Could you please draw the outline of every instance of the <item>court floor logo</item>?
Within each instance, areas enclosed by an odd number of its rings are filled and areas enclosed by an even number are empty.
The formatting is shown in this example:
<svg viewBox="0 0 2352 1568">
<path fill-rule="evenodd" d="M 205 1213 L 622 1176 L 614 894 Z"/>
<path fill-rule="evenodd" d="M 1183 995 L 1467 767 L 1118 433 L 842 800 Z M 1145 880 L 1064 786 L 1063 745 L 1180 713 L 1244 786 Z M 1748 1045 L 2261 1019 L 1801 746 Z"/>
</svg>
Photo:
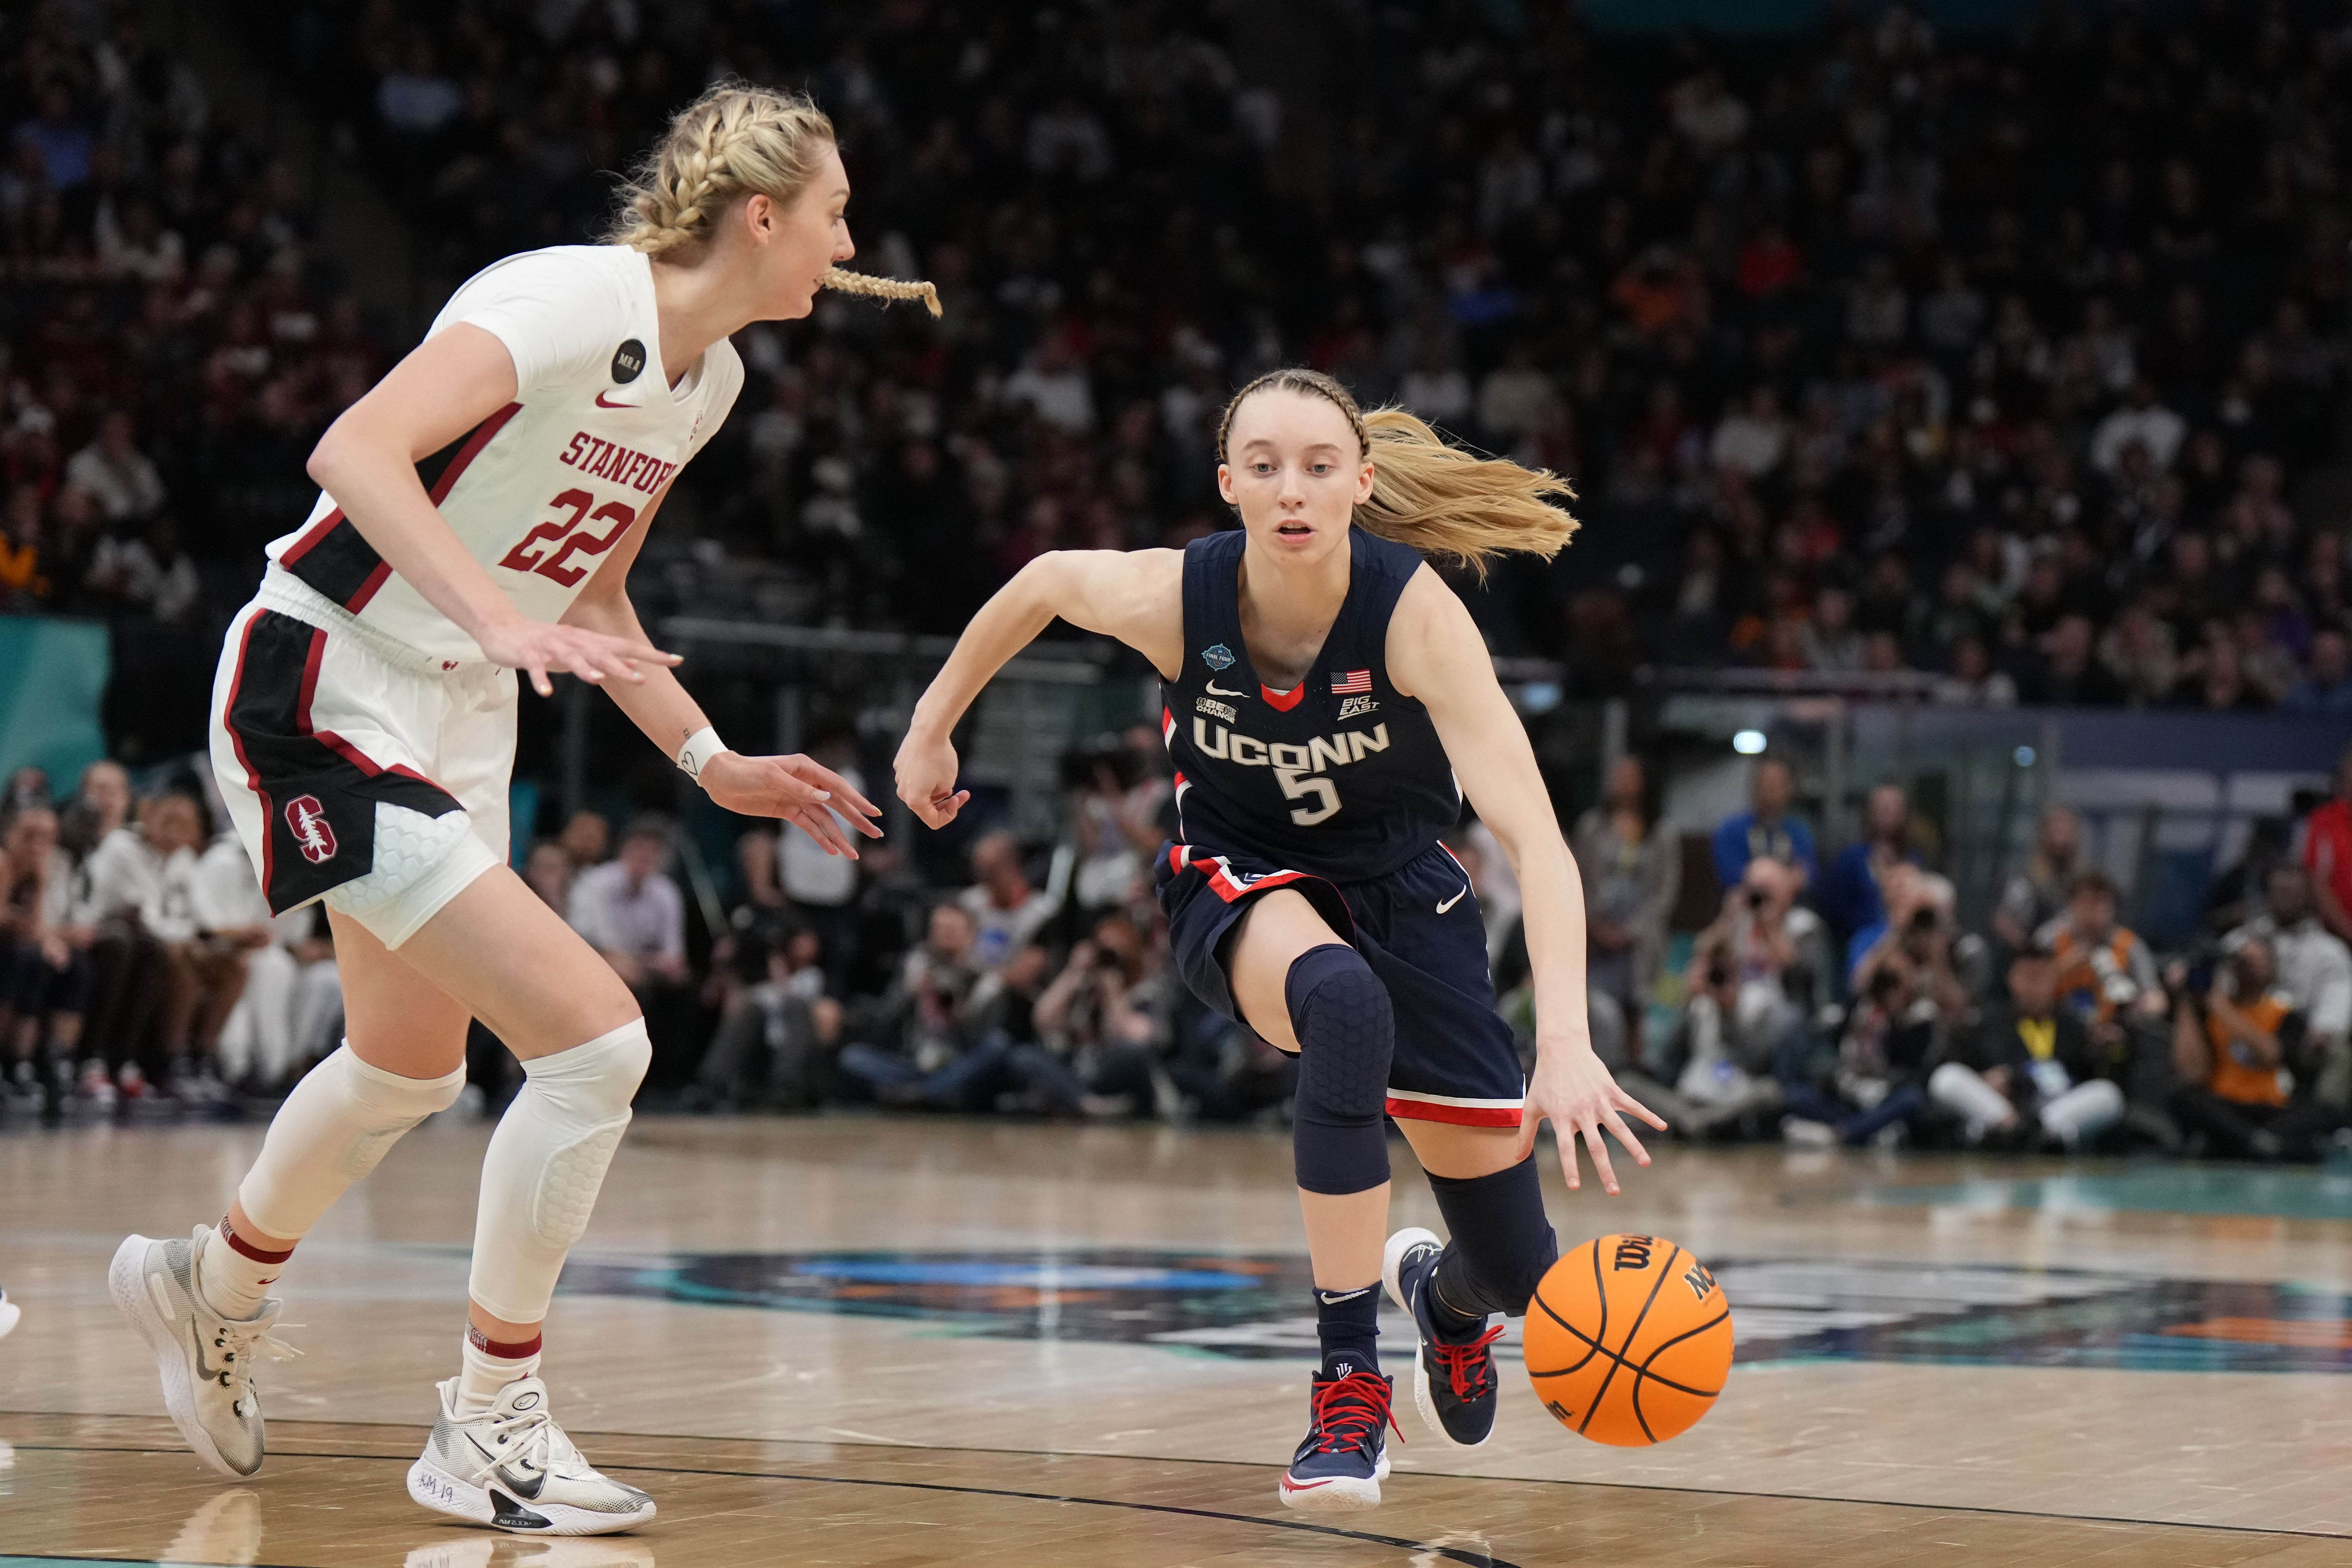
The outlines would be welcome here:
<svg viewBox="0 0 2352 1568">
<path fill-rule="evenodd" d="M 2265 1283 L 2182 1280 L 2088 1271 L 1879 1260 L 1728 1260 L 1714 1263 L 1714 1274 L 1733 1309 L 1739 1362 L 1829 1360 L 2183 1370 L 2352 1372 L 2352 1295 Z M 566 1293 L 649 1298 L 699 1304 L 902 1318 L 978 1336 L 1139 1344 L 1240 1358 L 1294 1358 L 1317 1347 L 1305 1258 L 1173 1250 L 1088 1248 L 1050 1251 L 678 1254 L 643 1259 L 573 1258 L 562 1279 Z M 1410 1325 L 1383 1302 L 1391 1342 L 1410 1338 Z M 1497 1351 L 1516 1359 L 1519 1325 L 1514 1320 Z"/>
</svg>

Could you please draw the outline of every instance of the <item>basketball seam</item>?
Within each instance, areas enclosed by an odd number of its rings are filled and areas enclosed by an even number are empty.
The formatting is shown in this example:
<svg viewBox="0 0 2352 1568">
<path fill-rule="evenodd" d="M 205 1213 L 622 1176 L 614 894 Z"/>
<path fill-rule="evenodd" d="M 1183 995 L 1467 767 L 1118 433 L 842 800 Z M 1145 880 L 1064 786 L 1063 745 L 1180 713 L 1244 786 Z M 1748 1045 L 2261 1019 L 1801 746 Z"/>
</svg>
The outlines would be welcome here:
<svg viewBox="0 0 2352 1568">
<path fill-rule="evenodd" d="M 1639 1366 L 1633 1369 L 1635 1376 L 1632 1403 L 1636 1417 L 1645 1435 L 1654 1443 L 1657 1439 L 1649 1426 L 1641 1405 L 1643 1383 L 1653 1378 L 1668 1386 L 1680 1387 L 1668 1380 L 1651 1373 L 1650 1366 L 1664 1351 L 1684 1341 L 1710 1330 L 1729 1317 L 1727 1305 L 1712 1321 L 1669 1338 L 1652 1350 Z M 1683 1392 L 1696 1394 L 1696 1391 L 1683 1388 Z"/>
<path fill-rule="evenodd" d="M 1576 1428 L 1580 1435 L 1584 1435 L 1617 1371 L 1625 1366 L 1623 1352 L 1610 1352 L 1604 1346 L 1599 1346 L 1602 1352 L 1610 1356 L 1612 1364 L 1593 1395 L 1583 1418 Z M 1623 1344 L 1628 1348 L 1667 1279 L 1671 1276 L 1673 1261 L 1683 1252 L 1676 1245 L 1670 1253 L 1640 1311 L 1624 1336 Z M 1606 1294 L 1603 1290 L 1604 1320 L 1598 1331 L 1605 1334 Z M 1596 1279 L 1599 1273 L 1599 1250 L 1597 1245 L 1594 1253 Z M 1640 1373 L 1637 1369 L 1635 1373 L 1637 1392 Z M 1635 1410 L 1638 1422 L 1640 1415 L 1637 1404 Z M 1643 1428 L 1647 1436 L 1645 1422 Z"/>
</svg>

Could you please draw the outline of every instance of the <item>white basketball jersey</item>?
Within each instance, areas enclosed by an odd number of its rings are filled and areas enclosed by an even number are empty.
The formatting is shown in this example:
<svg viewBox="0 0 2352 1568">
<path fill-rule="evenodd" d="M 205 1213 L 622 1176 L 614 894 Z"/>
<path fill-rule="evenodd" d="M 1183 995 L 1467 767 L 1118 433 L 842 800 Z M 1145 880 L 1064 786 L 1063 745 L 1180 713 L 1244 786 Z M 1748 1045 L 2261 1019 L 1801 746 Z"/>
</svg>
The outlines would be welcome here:
<svg viewBox="0 0 2352 1568">
<path fill-rule="evenodd" d="M 622 246 L 570 246 L 529 252 L 496 263 L 464 284 L 443 309 L 426 336 L 463 321 L 489 331 L 506 345 L 517 368 L 517 399 L 417 466 L 421 479 L 441 515 L 521 612 L 536 621 L 560 621 L 597 565 L 667 483 L 722 424 L 742 385 L 741 362 L 729 341 L 714 342 L 675 389 L 665 384 L 650 259 Z M 394 573 L 323 490 L 304 527 L 268 545 L 276 571 L 399 642 L 448 661 L 480 661 L 479 645 Z"/>
</svg>

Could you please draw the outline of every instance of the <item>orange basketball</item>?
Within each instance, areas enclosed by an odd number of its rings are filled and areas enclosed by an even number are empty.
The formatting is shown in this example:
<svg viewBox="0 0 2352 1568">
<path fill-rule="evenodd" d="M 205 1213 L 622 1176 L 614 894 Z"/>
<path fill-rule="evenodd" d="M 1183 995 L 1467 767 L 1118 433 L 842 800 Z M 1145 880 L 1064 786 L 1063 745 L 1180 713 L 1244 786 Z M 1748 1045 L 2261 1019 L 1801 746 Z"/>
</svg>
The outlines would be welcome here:
<svg viewBox="0 0 2352 1568">
<path fill-rule="evenodd" d="M 1612 1446 L 1647 1446 L 1675 1436 L 1699 1421 L 1722 1390 L 1735 1344 L 1729 1308 L 1710 1272 L 1690 1253 L 1663 1237 L 1621 1235 L 1599 1237 L 1561 1256 L 1542 1279 L 1525 1319 L 1525 1363 L 1538 1396 L 1560 1422 L 1583 1436 Z"/>
</svg>

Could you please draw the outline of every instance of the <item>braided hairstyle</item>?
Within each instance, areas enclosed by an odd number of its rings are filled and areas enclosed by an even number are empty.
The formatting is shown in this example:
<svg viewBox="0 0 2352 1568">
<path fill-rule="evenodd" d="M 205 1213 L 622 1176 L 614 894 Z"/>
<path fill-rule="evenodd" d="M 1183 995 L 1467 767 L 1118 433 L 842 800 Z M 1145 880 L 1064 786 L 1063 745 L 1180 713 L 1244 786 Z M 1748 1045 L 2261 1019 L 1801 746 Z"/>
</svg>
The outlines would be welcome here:
<svg viewBox="0 0 2352 1568">
<path fill-rule="evenodd" d="M 1265 374 L 1241 388 L 1227 405 L 1217 430 L 1219 464 L 1230 461 L 1229 438 L 1238 411 L 1251 396 L 1276 389 L 1329 401 L 1347 417 L 1359 443 L 1360 456 L 1374 464 L 1373 494 L 1354 510 L 1352 521 L 1374 534 L 1475 570 L 1482 580 L 1495 555 L 1517 552 L 1549 559 L 1567 544 L 1580 525 L 1555 500 L 1574 500 L 1572 485 L 1559 476 L 1506 458 L 1486 458 L 1448 444 L 1429 424 L 1402 407 L 1385 406 L 1366 414 L 1337 379 L 1311 369 L 1287 368 Z"/>
<path fill-rule="evenodd" d="M 716 82 L 673 118 L 668 132 L 622 189 L 623 205 L 606 238 L 653 256 L 690 256 L 708 242 L 721 214 L 736 200 L 752 194 L 764 195 L 783 206 L 795 202 L 814 176 L 823 150 L 835 140 L 832 121 L 806 95 L 761 88 L 737 81 Z M 885 279 L 833 268 L 822 279 L 830 289 L 884 300 L 919 299 L 935 318 L 941 312 L 935 288 L 929 283 Z"/>
</svg>

